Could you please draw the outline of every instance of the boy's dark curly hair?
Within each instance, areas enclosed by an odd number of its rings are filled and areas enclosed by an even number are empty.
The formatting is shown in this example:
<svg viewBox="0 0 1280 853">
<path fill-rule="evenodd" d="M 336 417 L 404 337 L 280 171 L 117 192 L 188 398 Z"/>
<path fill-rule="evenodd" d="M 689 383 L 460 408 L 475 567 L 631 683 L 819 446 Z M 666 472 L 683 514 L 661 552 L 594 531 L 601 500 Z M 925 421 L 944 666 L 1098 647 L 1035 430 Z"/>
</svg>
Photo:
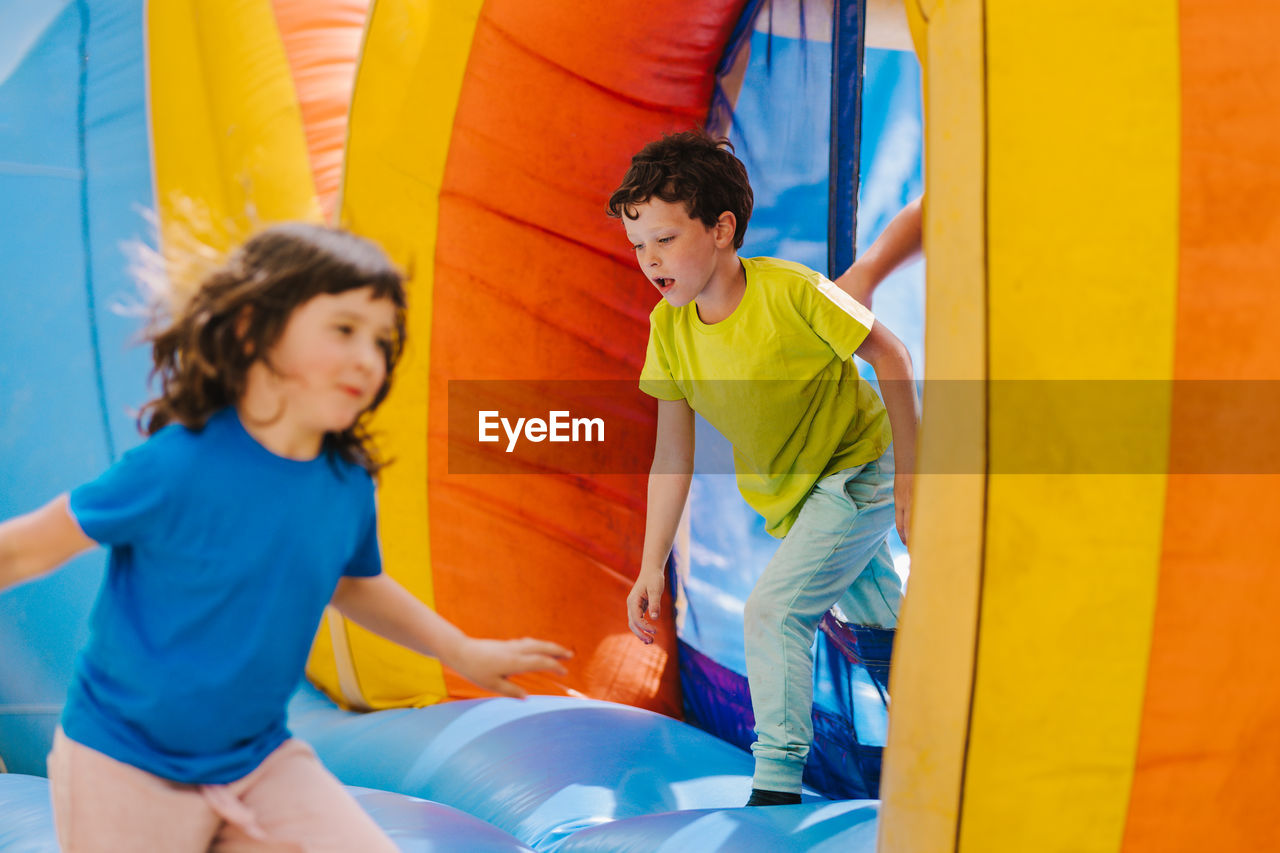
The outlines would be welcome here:
<svg viewBox="0 0 1280 853">
<path fill-rule="evenodd" d="M 155 325 L 145 334 L 153 348 L 152 380 L 158 380 L 160 394 L 140 409 L 138 427 L 148 436 L 174 421 L 197 431 L 218 410 L 236 404 L 244 394 L 249 367 L 274 348 L 294 310 L 315 296 L 372 287 L 375 298 L 389 299 L 395 307 L 395 333 L 385 353 L 386 376 L 371 405 L 347 430 L 325 435 L 324 449 L 375 474 L 381 465 L 367 431 L 366 420 L 388 395 L 394 367 L 404 352 L 406 300 L 403 276 L 375 243 L 342 230 L 296 222 L 271 226 L 250 239 L 204 280 L 176 317 Z"/>
<path fill-rule="evenodd" d="M 636 219 L 635 206 L 656 197 L 669 203 L 684 203 L 689 216 L 711 228 L 725 210 L 734 213 L 737 223 L 734 238 L 734 249 L 741 247 L 753 207 L 753 195 L 745 167 L 731 152 L 732 146 L 727 139 L 715 138 L 700 129 L 667 135 L 646 145 L 634 156 L 621 184 L 609 199 L 607 210 L 610 217 Z"/>
</svg>

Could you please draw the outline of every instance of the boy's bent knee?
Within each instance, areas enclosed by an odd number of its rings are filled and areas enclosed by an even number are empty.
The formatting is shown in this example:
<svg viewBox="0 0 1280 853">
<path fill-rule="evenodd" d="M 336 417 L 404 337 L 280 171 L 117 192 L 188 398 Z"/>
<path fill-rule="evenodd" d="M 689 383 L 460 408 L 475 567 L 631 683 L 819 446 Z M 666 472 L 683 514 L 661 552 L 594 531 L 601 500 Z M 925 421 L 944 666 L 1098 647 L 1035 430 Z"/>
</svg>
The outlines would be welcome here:
<svg viewBox="0 0 1280 853">
<path fill-rule="evenodd" d="M 748 597 L 744 607 L 744 629 L 747 637 L 776 634 L 780 633 L 785 616 L 785 608 L 779 603 L 759 594 L 758 590 L 753 592 Z"/>
<path fill-rule="evenodd" d="M 791 638 L 807 647 L 812 642 L 821 614 L 816 617 L 789 607 L 785 604 L 753 593 L 748 599 L 744 608 L 744 637 L 749 648 L 755 642 L 766 642 L 774 646 Z"/>
</svg>

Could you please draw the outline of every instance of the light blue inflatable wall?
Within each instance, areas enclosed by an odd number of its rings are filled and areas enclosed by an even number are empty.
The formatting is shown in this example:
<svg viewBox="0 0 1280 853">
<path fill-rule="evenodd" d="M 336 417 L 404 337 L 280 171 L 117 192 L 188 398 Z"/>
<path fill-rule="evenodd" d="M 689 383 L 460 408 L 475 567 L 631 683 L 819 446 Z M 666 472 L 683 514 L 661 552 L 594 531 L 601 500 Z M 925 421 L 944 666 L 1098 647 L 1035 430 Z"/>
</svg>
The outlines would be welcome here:
<svg viewBox="0 0 1280 853">
<path fill-rule="evenodd" d="M 147 353 L 128 344 L 138 333 L 138 322 L 117 309 L 137 300 L 120 245 L 147 235 L 140 211 L 151 204 L 141 33 L 141 3 L 0 0 L 0 249 L 5 284 L 0 289 L 0 518 L 25 512 L 101 472 L 124 449 L 138 441 L 129 412 L 144 402 Z M 86 617 L 102 571 L 105 555 L 93 552 L 51 576 L 0 595 L 0 756 L 14 772 L 40 773 L 78 647 L 86 640 Z"/>
</svg>

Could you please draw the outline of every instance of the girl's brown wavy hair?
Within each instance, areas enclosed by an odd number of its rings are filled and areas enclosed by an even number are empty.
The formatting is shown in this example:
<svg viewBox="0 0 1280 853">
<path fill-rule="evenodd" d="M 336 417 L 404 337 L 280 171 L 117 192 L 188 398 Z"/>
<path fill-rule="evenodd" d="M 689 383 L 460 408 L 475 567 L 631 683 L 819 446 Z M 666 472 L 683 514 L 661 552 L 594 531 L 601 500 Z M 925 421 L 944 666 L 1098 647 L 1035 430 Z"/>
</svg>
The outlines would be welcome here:
<svg viewBox="0 0 1280 853">
<path fill-rule="evenodd" d="M 403 276 L 375 243 L 342 230 L 304 223 L 284 223 L 263 230 L 249 240 L 203 280 L 195 293 L 173 319 L 156 321 L 145 335 L 153 350 L 152 381 L 159 385 L 159 395 L 141 408 L 138 426 L 148 437 L 172 422 L 199 431 L 213 413 L 237 403 L 244 394 L 249 367 L 276 345 L 294 309 L 316 296 L 372 287 L 374 297 L 390 300 L 396 308 L 393 342 L 385 351 L 386 376 L 370 407 L 347 430 L 325 434 L 323 449 L 374 474 L 383 466 L 367 430 L 367 418 L 386 398 L 405 340 L 406 297 Z"/>
</svg>

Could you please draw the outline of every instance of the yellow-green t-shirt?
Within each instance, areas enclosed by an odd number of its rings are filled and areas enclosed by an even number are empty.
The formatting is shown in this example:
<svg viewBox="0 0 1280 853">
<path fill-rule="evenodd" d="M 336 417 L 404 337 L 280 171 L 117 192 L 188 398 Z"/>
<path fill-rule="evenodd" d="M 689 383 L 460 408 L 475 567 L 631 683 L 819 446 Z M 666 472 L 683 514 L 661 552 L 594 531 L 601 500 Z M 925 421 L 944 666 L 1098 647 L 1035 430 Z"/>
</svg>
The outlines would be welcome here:
<svg viewBox="0 0 1280 853">
<path fill-rule="evenodd" d="M 749 505 L 763 516 L 768 533 L 780 538 L 788 532 L 813 485 L 823 476 L 877 459 L 892 441 L 887 414 L 873 388 L 858 376 L 851 355 L 868 335 L 874 321 L 872 313 L 822 275 L 802 265 L 771 258 L 742 258 L 747 287 L 740 303 L 728 318 L 711 326 L 702 322 L 693 303 L 676 309 L 663 300 L 651 312 L 648 348 L 639 383 L 642 391 L 661 400 L 684 400 L 732 443 L 738 488 Z"/>
</svg>

